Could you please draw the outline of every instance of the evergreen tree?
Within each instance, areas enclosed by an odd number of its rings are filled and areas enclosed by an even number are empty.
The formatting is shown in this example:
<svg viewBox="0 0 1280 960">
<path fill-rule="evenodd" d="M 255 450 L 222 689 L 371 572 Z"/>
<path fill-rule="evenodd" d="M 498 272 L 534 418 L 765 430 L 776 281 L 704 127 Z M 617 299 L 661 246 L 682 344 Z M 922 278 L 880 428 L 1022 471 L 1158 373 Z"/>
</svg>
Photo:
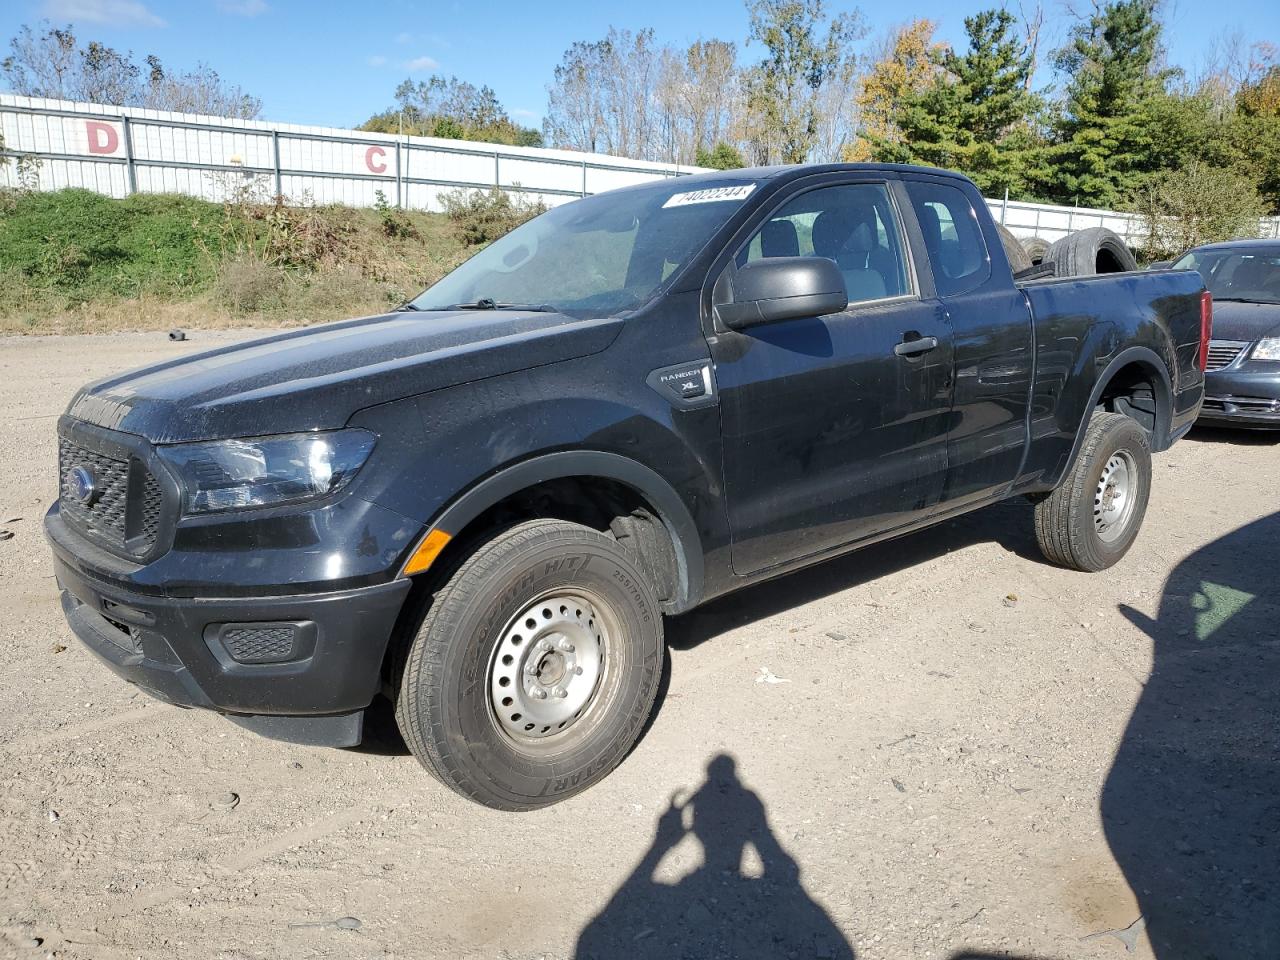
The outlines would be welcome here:
<svg viewBox="0 0 1280 960">
<path fill-rule="evenodd" d="M 1146 181 L 1162 168 L 1160 143 L 1164 135 L 1160 125 L 1164 94 L 1173 72 L 1160 67 L 1161 24 L 1156 16 L 1156 0 L 1112 0 L 1075 28 L 1070 43 L 1055 55 L 1055 67 L 1069 77 L 1064 104 L 1057 120 L 1046 192 L 1059 201 L 1114 208 L 1134 197 Z"/>
<path fill-rule="evenodd" d="M 970 176 L 984 192 L 997 195 L 1007 189 L 1016 196 L 1027 194 L 1029 174 L 1041 145 L 1031 124 L 1039 109 L 1039 98 L 1028 89 L 1033 65 L 1030 51 L 1016 33 L 1016 19 L 1005 10 L 987 10 L 965 19 L 968 48 L 961 54 L 947 47 L 932 54 L 937 71 L 931 84 L 900 96 L 894 115 L 895 138 L 877 141 L 873 150 L 876 159 L 893 162 L 911 162 L 958 170 Z"/>
<path fill-rule="evenodd" d="M 739 169 L 746 165 L 741 153 L 733 146 L 722 141 L 717 143 L 714 149 L 708 150 L 702 147 L 697 148 L 695 158 L 695 165 L 719 170 Z"/>
</svg>

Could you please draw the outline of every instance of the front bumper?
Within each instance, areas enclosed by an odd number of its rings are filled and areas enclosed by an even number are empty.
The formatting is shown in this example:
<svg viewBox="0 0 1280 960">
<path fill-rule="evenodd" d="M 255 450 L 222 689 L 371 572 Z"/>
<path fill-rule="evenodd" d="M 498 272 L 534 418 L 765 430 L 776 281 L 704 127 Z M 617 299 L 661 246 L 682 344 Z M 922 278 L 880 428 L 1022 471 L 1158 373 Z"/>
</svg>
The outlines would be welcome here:
<svg viewBox="0 0 1280 960">
<path fill-rule="evenodd" d="M 1265 361 L 1243 361 L 1223 369 L 1206 373 L 1205 398 L 1197 423 L 1207 425 L 1216 425 L 1257 429 L 1280 429 L 1280 363 Z"/>
<path fill-rule="evenodd" d="M 241 595 L 177 597 L 139 590 L 83 561 L 93 550 L 66 527 L 55 507 L 45 519 L 64 611 L 73 631 L 111 670 L 155 697 L 180 706 L 212 709 L 264 735 L 297 742 L 347 746 L 360 742 L 363 712 L 380 688 L 383 657 L 411 583 L 405 578 L 351 589 L 277 596 Z M 250 663 L 236 661 L 226 646 L 224 624 L 287 625 L 297 639 L 293 657 L 282 662 Z"/>
<path fill-rule="evenodd" d="M 1256 429 L 1280 429 L 1280 402 L 1272 401 L 1268 410 L 1261 398 L 1228 396 L 1222 397 L 1207 397 L 1197 422 L 1204 425 L 1216 425 Z"/>
</svg>

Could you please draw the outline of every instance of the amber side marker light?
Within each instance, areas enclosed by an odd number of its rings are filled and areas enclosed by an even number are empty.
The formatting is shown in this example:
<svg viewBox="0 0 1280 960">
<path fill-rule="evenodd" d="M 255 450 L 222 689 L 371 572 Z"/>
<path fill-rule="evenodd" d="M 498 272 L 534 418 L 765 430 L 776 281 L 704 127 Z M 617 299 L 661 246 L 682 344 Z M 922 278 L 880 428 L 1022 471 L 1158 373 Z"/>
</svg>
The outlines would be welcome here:
<svg viewBox="0 0 1280 960">
<path fill-rule="evenodd" d="M 442 530 L 437 529 L 431 531 L 418 546 L 406 564 L 402 572 L 405 576 L 423 572 L 428 569 L 451 539 L 452 535 Z"/>
</svg>

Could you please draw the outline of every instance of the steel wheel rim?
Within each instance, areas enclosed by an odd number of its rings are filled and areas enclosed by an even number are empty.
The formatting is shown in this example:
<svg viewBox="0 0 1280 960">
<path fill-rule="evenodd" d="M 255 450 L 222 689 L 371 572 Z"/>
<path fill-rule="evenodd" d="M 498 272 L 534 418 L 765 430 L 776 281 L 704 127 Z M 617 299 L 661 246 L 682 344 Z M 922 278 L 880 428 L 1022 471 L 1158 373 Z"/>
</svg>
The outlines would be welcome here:
<svg viewBox="0 0 1280 960">
<path fill-rule="evenodd" d="M 490 708 L 500 730 L 518 745 L 549 746 L 580 723 L 596 703 L 606 671 L 610 638 L 616 619 L 603 600 L 580 589 L 551 591 L 526 604 L 503 628 L 490 659 L 487 678 Z"/>
<path fill-rule="evenodd" d="M 1102 470 L 1095 492 L 1093 514 L 1096 534 L 1104 543 L 1111 543 L 1120 538 L 1127 529 L 1135 508 L 1138 483 L 1138 471 L 1132 455 L 1122 450 L 1114 453 L 1107 461 Z"/>
</svg>

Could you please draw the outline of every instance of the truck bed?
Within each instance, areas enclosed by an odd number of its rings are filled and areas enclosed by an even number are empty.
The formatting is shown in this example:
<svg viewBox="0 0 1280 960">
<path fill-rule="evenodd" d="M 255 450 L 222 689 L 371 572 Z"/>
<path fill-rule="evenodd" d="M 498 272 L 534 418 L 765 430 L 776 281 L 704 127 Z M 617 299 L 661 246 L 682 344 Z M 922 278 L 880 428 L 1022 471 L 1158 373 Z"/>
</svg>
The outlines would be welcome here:
<svg viewBox="0 0 1280 960">
<path fill-rule="evenodd" d="M 1090 405 L 1098 405 L 1094 390 L 1114 363 L 1131 362 L 1167 383 L 1167 402 L 1153 396 L 1150 411 L 1134 411 L 1150 430 L 1153 449 L 1164 450 L 1194 422 L 1203 394 L 1203 375 L 1196 363 L 1200 340 L 1202 278 L 1195 271 L 1120 272 L 1091 276 L 1035 279 L 1016 284 L 1027 300 L 1033 319 L 1035 355 L 1028 459 L 1022 479 L 1056 484 L 1071 458 L 1080 426 Z"/>
</svg>

